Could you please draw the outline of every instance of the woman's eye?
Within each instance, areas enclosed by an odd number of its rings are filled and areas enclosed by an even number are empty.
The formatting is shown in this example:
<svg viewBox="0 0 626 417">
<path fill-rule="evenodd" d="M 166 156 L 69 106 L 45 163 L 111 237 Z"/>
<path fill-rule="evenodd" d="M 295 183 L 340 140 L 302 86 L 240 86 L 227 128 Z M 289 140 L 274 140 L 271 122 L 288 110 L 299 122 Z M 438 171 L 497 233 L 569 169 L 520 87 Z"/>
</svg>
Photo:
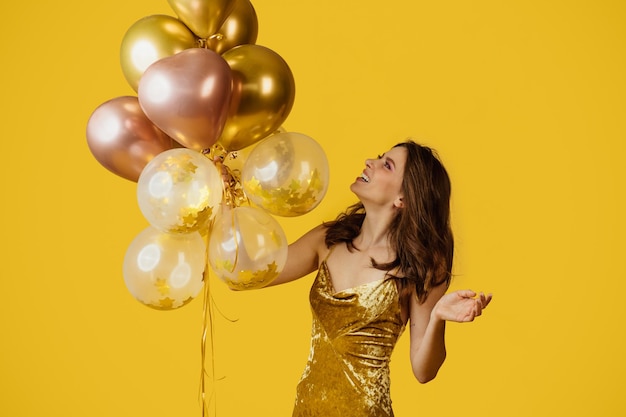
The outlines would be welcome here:
<svg viewBox="0 0 626 417">
<path fill-rule="evenodd" d="M 383 164 L 384 167 L 388 169 L 391 169 L 391 164 L 387 161 L 386 160 Z M 381 159 L 385 156 L 380 154 L 376 157 L 379 159 Z"/>
</svg>

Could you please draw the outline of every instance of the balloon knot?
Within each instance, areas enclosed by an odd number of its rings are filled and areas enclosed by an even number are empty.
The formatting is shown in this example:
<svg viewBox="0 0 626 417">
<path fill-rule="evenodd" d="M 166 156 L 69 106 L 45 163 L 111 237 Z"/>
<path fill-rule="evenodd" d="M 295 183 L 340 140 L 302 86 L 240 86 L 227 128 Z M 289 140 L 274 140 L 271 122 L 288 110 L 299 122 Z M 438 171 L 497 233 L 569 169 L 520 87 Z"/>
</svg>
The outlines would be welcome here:
<svg viewBox="0 0 626 417">
<path fill-rule="evenodd" d="M 197 41 L 198 48 L 211 49 L 210 45 L 212 41 L 222 41 L 225 37 L 226 36 L 220 33 L 217 33 L 212 35 L 207 38 L 198 38 Z"/>
</svg>

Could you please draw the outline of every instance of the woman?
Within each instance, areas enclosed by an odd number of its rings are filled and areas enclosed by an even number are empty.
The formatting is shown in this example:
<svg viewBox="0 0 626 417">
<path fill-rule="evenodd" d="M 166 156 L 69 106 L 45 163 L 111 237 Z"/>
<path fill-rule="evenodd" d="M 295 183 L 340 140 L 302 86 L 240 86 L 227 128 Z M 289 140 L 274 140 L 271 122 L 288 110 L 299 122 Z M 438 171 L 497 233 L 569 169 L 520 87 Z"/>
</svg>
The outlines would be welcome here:
<svg viewBox="0 0 626 417">
<path fill-rule="evenodd" d="M 491 295 L 477 294 L 468 289 L 445 294 L 450 282 L 453 256 L 453 239 L 449 221 L 450 180 L 445 169 L 430 148 L 408 141 L 398 144 L 379 158 L 366 160 L 364 169 L 350 188 L 360 201 L 334 221 L 315 228 L 289 246 L 289 256 L 284 269 L 272 285 L 286 283 L 318 270 L 310 295 L 313 318 L 311 349 L 308 362 L 298 387 L 293 416 L 393 416 L 389 387 L 389 361 L 396 342 L 408 322 L 410 329 L 410 360 L 415 377 L 422 383 L 432 380 L 445 360 L 446 352 L 444 339 L 445 321 L 468 322 L 480 315 L 491 299 Z"/>
</svg>

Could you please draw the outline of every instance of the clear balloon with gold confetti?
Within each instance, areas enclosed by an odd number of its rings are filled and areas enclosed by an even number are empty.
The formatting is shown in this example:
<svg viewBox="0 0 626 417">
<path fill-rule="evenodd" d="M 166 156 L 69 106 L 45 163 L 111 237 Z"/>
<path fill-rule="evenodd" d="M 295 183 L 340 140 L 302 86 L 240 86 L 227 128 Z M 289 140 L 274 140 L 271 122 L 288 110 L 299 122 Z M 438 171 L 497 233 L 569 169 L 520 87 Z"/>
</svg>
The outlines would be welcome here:
<svg viewBox="0 0 626 417">
<path fill-rule="evenodd" d="M 261 288 L 273 281 L 283 269 L 287 258 L 287 239 L 281 226 L 270 214 L 259 208 L 243 206 L 232 208 L 224 206 L 215 220 L 210 235 L 208 251 L 209 262 L 216 275 L 232 289 L 237 290 L 243 290 Z"/>
<path fill-rule="evenodd" d="M 151 225 L 165 232 L 174 233 L 187 233 L 205 230 L 214 217 L 222 199 L 223 191 L 221 175 L 213 162 L 199 152 L 183 148 L 177 148 L 160 153 L 149 162 L 141 173 L 138 180 L 137 195 L 139 206 L 142 213 Z"/>
<path fill-rule="evenodd" d="M 258 143 L 246 160 L 243 167 L 242 180 L 244 192 L 254 205 L 258 206 L 276 215 L 288 217 L 300 216 L 309 212 L 319 204 L 325 195 L 328 187 L 329 175 L 328 160 L 322 148 L 315 140 L 304 134 L 292 132 L 282 132 L 271 136 Z"/>
<path fill-rule="evenodd" d="M 125 255 L 123 266 L 124 281 L 129 292 L 140 302 L 149 307 L 160 310 L 171 310 L 179 308 L 187 304 L 199 294 L 203 287 L 203 276 L 206 266 L 206 246 L 199 232 L 183 234 L 172 234 L 163 232 L 151 226 L 149 226 L 136 236 L 129 246 Z"/>
</svg>

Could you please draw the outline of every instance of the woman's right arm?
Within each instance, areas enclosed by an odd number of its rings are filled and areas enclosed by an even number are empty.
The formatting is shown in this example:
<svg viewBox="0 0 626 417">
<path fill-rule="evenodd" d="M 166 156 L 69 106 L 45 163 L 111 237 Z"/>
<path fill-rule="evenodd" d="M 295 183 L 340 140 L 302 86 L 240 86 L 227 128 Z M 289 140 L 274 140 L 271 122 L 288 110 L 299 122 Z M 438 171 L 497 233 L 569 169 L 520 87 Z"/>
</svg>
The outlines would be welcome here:
<svg viewBox="0 0 626 417">
<path fill-rule="evenodd" d="M 320 254 L 326 252 L 325 240 L 326 226 L 320 225 L 305 234 L 288 247 L 288 255 L 286 263 L 283 269 L 277 278 L 267 286 L 273 286 L 293 281 L 307 275 L 312 272 L 318 269 L 319 265 Z"/>
</svg>

